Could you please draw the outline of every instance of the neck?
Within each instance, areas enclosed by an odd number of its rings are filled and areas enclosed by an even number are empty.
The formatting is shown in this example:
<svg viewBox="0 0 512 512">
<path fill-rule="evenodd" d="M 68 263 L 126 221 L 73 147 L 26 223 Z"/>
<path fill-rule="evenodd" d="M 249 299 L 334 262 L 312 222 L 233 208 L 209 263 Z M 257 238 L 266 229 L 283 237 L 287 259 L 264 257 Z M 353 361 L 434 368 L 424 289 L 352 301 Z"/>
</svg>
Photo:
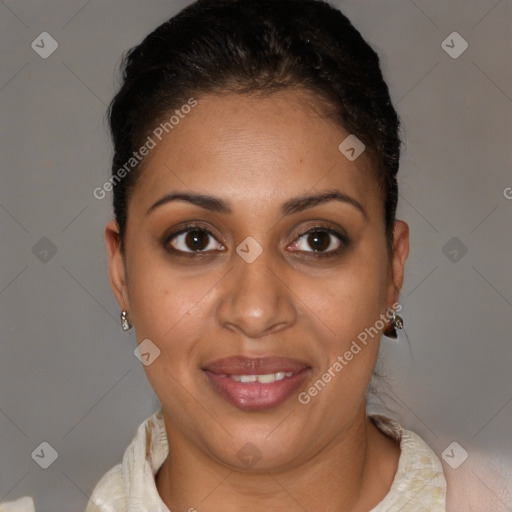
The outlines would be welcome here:
<svg viewBox="0 0 512 512">
<path fill-rule="evenodd" d="M 170 454 L 155 477 L 156 485 L 161 498 L 170 510 L 221 512 L 239 512 L 245 510 L 301 511 L 308 510 L 321 510 L 326 512 L 363 511 L 373 508 L 388 492 L 398 465 L 399 447 L 390 439 L 380 432 L 366 416 L 365 403 L 353 420 L 313 457 L 280 471 L 248 472 L 233 470 L 194 446 L 176 429 L 164 414 Z"/>
</svg>

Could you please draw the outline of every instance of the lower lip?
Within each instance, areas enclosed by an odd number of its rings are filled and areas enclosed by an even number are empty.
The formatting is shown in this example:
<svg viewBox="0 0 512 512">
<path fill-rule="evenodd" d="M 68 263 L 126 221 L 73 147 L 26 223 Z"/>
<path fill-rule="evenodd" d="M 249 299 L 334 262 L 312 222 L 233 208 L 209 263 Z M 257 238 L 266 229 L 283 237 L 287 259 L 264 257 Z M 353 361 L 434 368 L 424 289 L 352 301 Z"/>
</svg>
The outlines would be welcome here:
<svg viewBox="0 0 512 512">
<path fill-rule="evenodd" d="M 244 383 L 236 381 L 234 379 L 216 374 L 205 369 L 204 372 L 213 388 L 217 393 L 231 404 L 240 409 L 248 411 L 269 409 L 280 405 L 296 392 L 306 378 L 309 372 L 309 367 L 296 374 L 284 379 L 270 383 L 263 384 L 258 382 L 250 383 Z"/>
</svg>

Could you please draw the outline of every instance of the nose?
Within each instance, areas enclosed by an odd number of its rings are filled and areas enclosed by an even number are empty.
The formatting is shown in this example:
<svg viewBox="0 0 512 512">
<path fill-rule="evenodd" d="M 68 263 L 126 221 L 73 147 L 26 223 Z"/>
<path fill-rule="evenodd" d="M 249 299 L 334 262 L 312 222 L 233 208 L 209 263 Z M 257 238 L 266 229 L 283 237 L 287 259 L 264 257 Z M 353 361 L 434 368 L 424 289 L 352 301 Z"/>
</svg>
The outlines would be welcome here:
<svg viewBox="0 0 512 512">
<path fill-rule="evenodd" d="M 297 318 L 297 312 L 294 302 L 294 295 L 283 279 L 285 274 L 279 271 L 276 264 L 272 264 L 270 251 L 264 249 L 259 257 L 249 263 L 237 255 L 234 255 L 234 267 L 222 282 L 223 287 L 217 311 L 218 320 L 222 326 L 240 333 L 249 338 L 259 338 L 293 325 Z"/>
</svg>

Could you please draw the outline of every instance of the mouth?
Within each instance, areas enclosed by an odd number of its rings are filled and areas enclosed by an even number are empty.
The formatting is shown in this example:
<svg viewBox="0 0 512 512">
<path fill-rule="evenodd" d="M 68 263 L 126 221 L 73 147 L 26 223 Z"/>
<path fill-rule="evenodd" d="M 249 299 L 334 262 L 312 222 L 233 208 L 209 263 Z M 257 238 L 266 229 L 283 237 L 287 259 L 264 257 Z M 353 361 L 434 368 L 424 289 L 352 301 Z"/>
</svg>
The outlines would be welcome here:
<svg viewBox="0 0 512 512">
<path fill-rule="evenodd" d="M 307 377 L 311 369 L 307 364 L 293 359 L 281 357 L 265 357 L 253 358 L 241 356 L 236 356 L 217 360 L 207 364 L 202 369 L 212 389 L 221 397 L 233 406 L 245 411 L 253 411 L 271 409 L 283 403 L 295 393 Z"/>
</svg>

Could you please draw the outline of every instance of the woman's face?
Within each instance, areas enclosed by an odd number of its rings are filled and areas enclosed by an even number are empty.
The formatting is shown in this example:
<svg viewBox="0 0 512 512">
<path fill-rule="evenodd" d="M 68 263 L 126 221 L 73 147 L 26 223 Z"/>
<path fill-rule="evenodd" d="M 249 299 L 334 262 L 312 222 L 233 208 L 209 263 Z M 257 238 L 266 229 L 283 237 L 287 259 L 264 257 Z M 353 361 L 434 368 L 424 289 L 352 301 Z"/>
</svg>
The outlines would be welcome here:
<svg viewBox="0 0 512 512">
<path fill-rule="evenodd" d="M 146 157 L 145 168 L 129 201 L 126 237 L 125 266 L 120 253 L 116 225 L 113 221 L 106 228 L 112 286 L 122 309 L 127 309 L 139 343 L 144 342 L 149 364 L 143 368 L 162 405 L 170 442 L 177 439 L 230 468 L 281 469 L 292 467 L 320 452 L 364 418 L 364 398 L 377 356 L 384 313 L 397 301 L 408 249 L 407 227 L 402 221 L 395 224 L 395 254 L 392 260 L 387 254 L 382 199 L 365 153 L 350 161 L 337 147 L 350 134 L 316 113 L 301 94 L 289 91 L 276 93 L 264 99 L 245 95 L 205 96 Z M 364 331 L 377 325 L 380 334 L 366 337 L 366 344 L 361 342 Z M 171 194 L 182 194 L 182 198 L 171 200 Z"/>
</svg>

